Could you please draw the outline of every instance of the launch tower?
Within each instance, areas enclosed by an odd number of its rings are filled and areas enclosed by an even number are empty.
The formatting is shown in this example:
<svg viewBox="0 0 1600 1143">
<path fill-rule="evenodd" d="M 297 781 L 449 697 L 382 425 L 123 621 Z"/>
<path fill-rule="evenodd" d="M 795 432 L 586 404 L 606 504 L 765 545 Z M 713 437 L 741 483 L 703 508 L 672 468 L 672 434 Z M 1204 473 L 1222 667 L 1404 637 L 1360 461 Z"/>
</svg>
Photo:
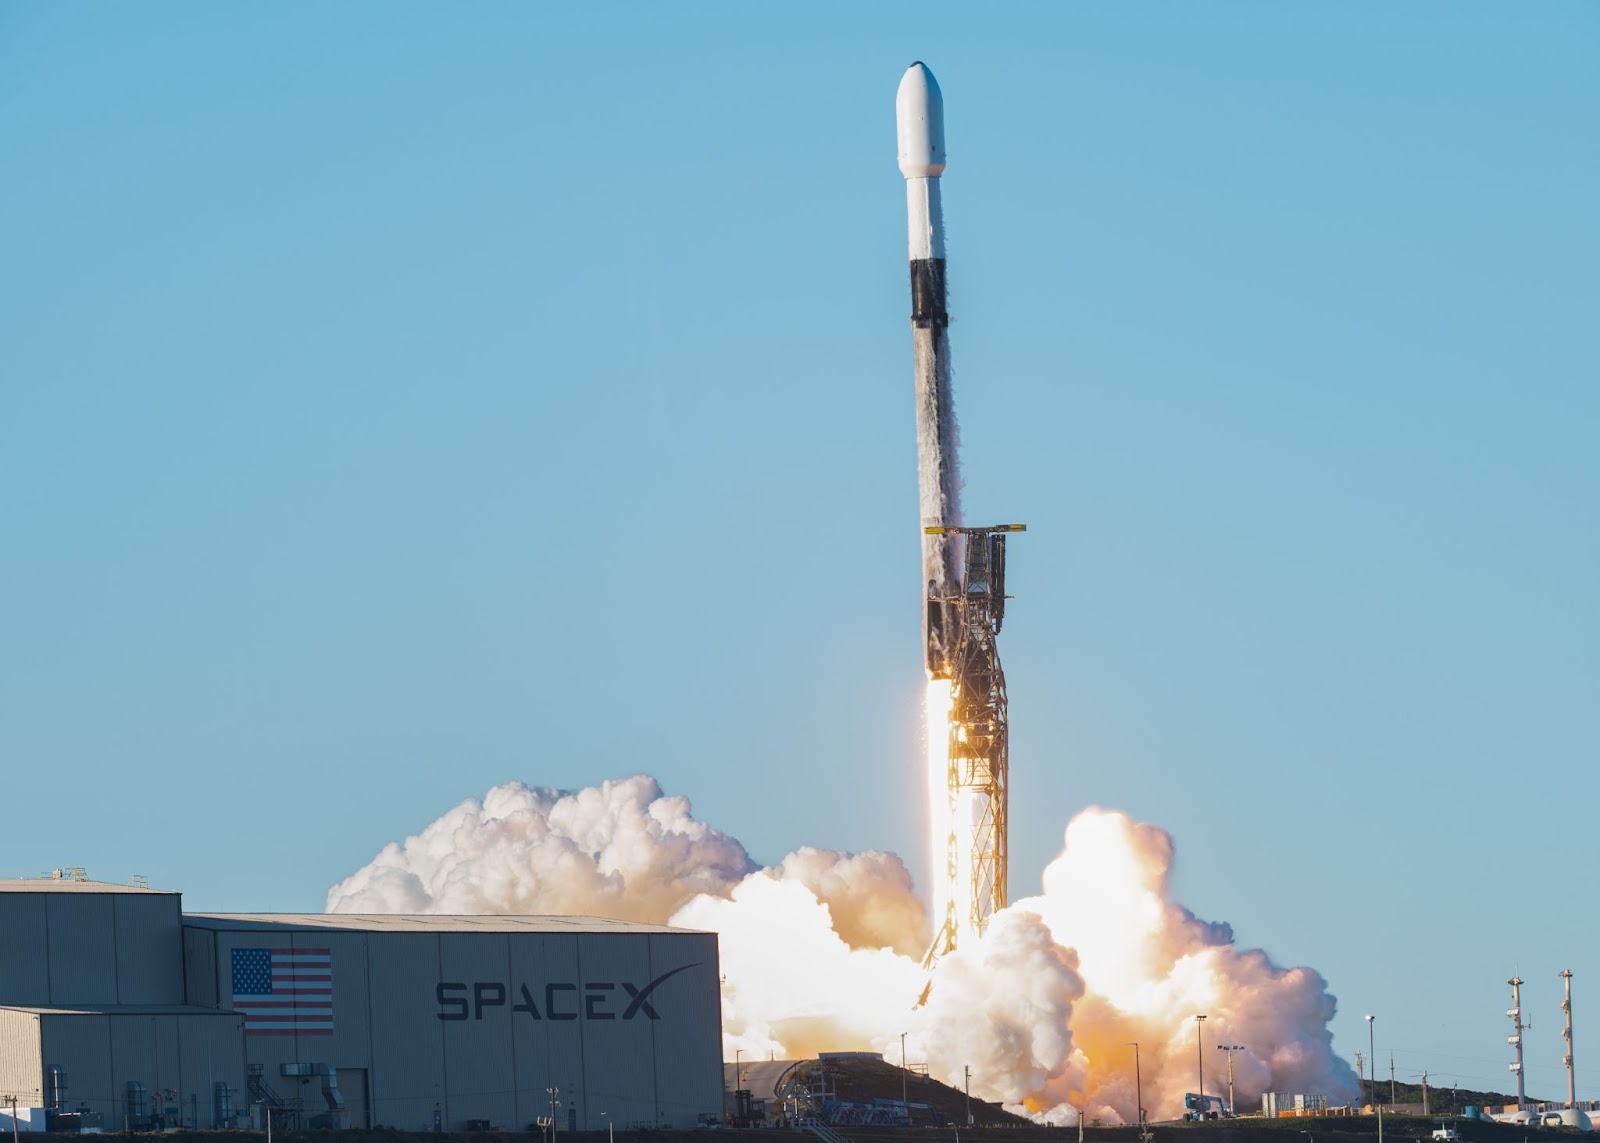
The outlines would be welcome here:
<svg viewBox="0 0 1600 1143">
<path fill-rule="evenodd" d="M 936 604 L 950 620 L 950 656 L 934 669 L 934 677 L 949 679 L 945 782 L 948 831 L 943 840 L 947 891 L 942 898 L 944 910 L 926 961 L 930 963 L 956 947 L 962 934 L 981 935 L 992 915 L 1008 905 L 1008 710 L 1005 680 L 996 644 L 1005 614 L 1006 533 L 1025 531 L 1025 525 L 1003 525 L 990 528 L 924 528 L 926 534 L 961 536 L 965 542 L 958 594 L 928 601 L 930 613 Z"/>
</svg>

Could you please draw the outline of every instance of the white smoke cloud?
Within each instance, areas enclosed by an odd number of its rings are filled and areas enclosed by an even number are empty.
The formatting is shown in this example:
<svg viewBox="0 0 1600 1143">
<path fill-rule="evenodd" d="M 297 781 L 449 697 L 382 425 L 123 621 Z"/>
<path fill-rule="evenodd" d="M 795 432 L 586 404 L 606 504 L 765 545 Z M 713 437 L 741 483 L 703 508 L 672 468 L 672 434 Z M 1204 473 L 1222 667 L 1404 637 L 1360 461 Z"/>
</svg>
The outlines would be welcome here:
<svg viewBox="0 0 1600 1143">
<path fill-rule="evenodd" d="M 1219 1094 L 1217 1060 L 1205 1059 L 1214 1044 L 1244 1044 L 1234 1058 L 1236 1100 L 1247 1108 L 1266 1090 L 1316 1092 L 1340 1101 L 1354 1094 L 1357 1082 L 1349 1066 L 1334 1054 L 1328 1026 L 1336 1005 L 1321 976 L 1310 968 L 1280 969 L 1260 950 L 1239 950 L 1227 925 L 1203 922 L 1168 897 L 1173 851 L 1171 837 L 1156 826 L 1135 823 L 1125 814 L 1092 807 L 1076 816 L 1066 829 L 1062 853 L 1044 870 L 1042 895 L 1014 903 L 1009 911 L 1037 915 L 1060 945 L 1075 950 L 1086 993 L 1073 1012 L 1074 1043 L 1083 1056 L 1084 1073 L 1064 1072 L 1029 1095 L 1028 1109 L 1060 1119 L 1064 1105 L 1086 1108 L 1089 1117 L 1132 1122 L 1136 1113 L 1132 1042 L 1139 1042 L 1145 1106 L 1152 1117 L 1173 1117 L 1181 1111 L 1184 1092 L 1197 1090 L 1201 1058 L 1210 1077 L 1206 1090 Z M 1197 1030 L 1196 1014 L 1207 1015 L 1203 1030 Z"/>
<path fill-rule="evenodd" d="M 964 1068 L 974 1066 L 972 1089 L 983 1099 L 1017 1106 L 1064 1074 L 1073 1057 L 1073 1011 L 1086 988 L 1077 970 L 1077 955 L 1058 944 L 1040 917 L 1010 908 L 993 917 L 986 932 L 974 947 L 960 947 L 939 962 L 918 1040 L 933 1075 L 964 1078 Z"/>
<path fill-rule="evenodd" d="M 1333 1052 L 1329 1027 L 1335 1003 L 1320 975 L 1308 968 L 1280 969 L 1261 951 L 1238 949 L 1228 926 L 1204 922 L 1168 897 L 1173 844 L 1164 830 L 1100 808 L 1083 811 L 1066 827 L 1062 852 L 1044 871 L 1041 892 L 994 916 L 985 935 L 938 962 L 927 1005 L 914 1007 L 929 980 L 919 960 L 931 936 L 927 915 L 898 856 L 802 848 L 771 868 L 757 868 L 739 842 L 693 818 L 687 799 L 665 795 L 653 778 L 638 776 L 571 793 L 510 783 L 457 807 L 328 891 L 329 912 L 510 913 L 588 914 L 714 930 L 719 933 L 726 1055 L 798 1057 L 822 1050 L 870 1049 L 897 1061 L 902 1032 L 909 1057 L 945 1082 L 960 1085 L 969 1066 L 972 1092 L 1049 1122 L 1135 1121 L 1133 1042 L 1139 1043 L 1145 1107 L 1150 1118 L 1176 1118 L 1197 1077 L 1196 1014 L 1206 1013 L 1205 1046 L 1232 1042 L 1239 1106 L 1248 1107 L 1266 1090 L 1315 1092 L 1340 1101 L 1355 1093 L 1355 1075 Z M 1207 1090 L 1219 1092 L 1217 1061 L 1207 1060 Z"/>
<path fill-rule="evenodd" d="M 738 1047 L 756 1059 L 773 1053 L 786 1058 L 815 1055 L 818 1051 L 885 1046 L 887 1029 L 901 1029 L 926 980 L 914 960 L 886 948 L 854 948 L 836 931 L 833 911 L 802 883 L 756 873 L 734 889 L 730 900 L 701 896 L 673 915 L 671 924 L 719 932 L 719 962 L 726 979 L 723 998 L 724 1037 L 728 1057 Z"/>
<path fill-rule="evenodd" d="M 818 900 L 829 907 L 834 931 L 852 948 L 890 948 L 904 956 L 921 957 L 928 943 L 928 913 L 915 893 L 911 876 L 899 856 L 875 851 L 853 854 L 803 847 L 766 872 L 779 879 L 796 881 L 807 887 Z"/>
<path fill-rule="evenodd" d="M 686 902 L 701 894 L 724 895 L 755 867 L 741 843 L 693 818 L 688 798 L 665 795 L 652 777 L 636 776 L 569 793 L 512 782 L 490 790 L 483 800 L 468 799 L 404 842 L 387 845 L 370 864 L 328 890 L 328 912 L 589 914 L 659 924 Z"/>
</svg>

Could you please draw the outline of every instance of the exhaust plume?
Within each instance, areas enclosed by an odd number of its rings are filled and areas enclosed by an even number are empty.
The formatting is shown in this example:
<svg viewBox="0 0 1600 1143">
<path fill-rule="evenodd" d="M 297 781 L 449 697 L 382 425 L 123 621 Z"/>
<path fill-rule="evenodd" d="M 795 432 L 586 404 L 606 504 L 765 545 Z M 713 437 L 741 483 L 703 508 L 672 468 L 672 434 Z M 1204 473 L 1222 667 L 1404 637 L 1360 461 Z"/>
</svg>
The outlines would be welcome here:
<svg viewBox="0 0 1600 1143">
<path fill-rule="evenodd" d="M 897 1062 L 903 1031 L 909 1058 L 956 1087 L 970 1064 L 972 1093 L 1050 1123 L 1136 1121 L 1131 1041 L 1138 1041 L 1149 1118 L 1176 1118 L 1196 1081 L 1196 1014 L 1206 1014 L 1205 1043 L 1243 1043 L 1234 1060 L 1237 1102 L 1249 1109 L 1267 1089 L 1319 1093 L 1341 1102 L 1357 1089 L 1354 1073 L 1333 1051 L 1329 1027 L 1336 1001 L 1314 969 L 1276 967 L 1263 951 L 1237 948 L 1230 926 L 1202 921 L 1168 896 L 1174 845 L 1167 832 L 1114 811 L 1087 808 L 1066 827 L 1062 851 L 1044 870 L 1040 893 L 995 914 L 985 933 L 937 961 L 929 1004 L 913 1009 L 928 978 L 916 959 L 931 935 L 929 918 L 898 856 L 802 848 L 769 868 L 758 867 L 738 841 L 694 818 L 687 798 L 666 795 L 653 778 L 637 776 L 570 793 L 511 782 L 453 808 L 414 837 L 386 846 L 371 863 L 328 891 L 328 912 L 591 914 L 719 932 L 725 1055 L 797 1057 L 825 1050 L 875 1049 Z M 1208 1065 L 1207 1090 L 1223 1090 Z"/>
<path fill-rule="evenodd" d="M 687 901 L 700 894 L 722 895 L 756 867 L 740 842 L 693 818 L 687 797 L 665 795 L 652 777 L 636 776 L 569 793 L 512 782 L 492 789 L 482 800 L 468 799 L 402 843 L 389 843 L 370 864 L 328 890 L 327 912 L 592 914 L 659 925 Z"/>
</svg>

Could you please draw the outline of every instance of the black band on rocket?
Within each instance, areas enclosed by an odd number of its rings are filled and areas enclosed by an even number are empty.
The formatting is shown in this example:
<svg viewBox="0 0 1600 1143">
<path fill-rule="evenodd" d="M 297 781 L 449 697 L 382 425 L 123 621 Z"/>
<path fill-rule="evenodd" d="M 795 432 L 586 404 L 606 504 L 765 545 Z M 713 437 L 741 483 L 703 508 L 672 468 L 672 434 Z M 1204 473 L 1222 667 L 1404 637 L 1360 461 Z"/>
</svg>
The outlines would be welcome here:
<svg viewBox="0 0 1600 1143">
<path fill-rule="evenodd" d="M 912 322 L 915 327 L 943 329 L 949 325 L 946 304 L 946 264 L 944 259 L 915 259 L 910 262 L 910 275 L 913 306 Z"/>
</svg>

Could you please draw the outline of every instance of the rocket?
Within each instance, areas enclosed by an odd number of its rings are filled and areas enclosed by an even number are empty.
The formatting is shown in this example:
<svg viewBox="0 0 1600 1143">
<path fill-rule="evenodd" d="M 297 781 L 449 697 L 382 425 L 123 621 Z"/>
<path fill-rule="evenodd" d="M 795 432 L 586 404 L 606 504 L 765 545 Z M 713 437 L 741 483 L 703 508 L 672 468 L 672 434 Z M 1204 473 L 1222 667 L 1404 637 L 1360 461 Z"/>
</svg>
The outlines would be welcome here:
<svg viewBox="0 0 1600 1143">
<path fill-rule="evenodd" d="M 960 535 L 952 533 L 929 534 L 927 529 L 960 527 L 958 439 L 952 396 L 948 333 L 945 244 L 939 181 L 946 165 L 942 94 L 931 72 L 921 61 L 912 64 L 900 82 L 896 98 L 898 164 L 906 181 L 920 510 L 922 526 L 922 566 L 925 606 L 923 625 L 925 664 L 930 678 L 951 678 L 959 615 L 954 601 L 960 589 Z"/>
<path fill-rule="evenodd" d="M 939 958 L 984 933 L 989 919 L 1008 905 L 1008 699 L 996 642 L 1005 614 L 1005 548 L 1008 534 L 1027 530 L 1021 523 L 969 528 L 961 522 L 957 427 L 953 409 L 946 287 L 946 262 L 940 187 L 946 159 L 941 91 L 927 66 L 916 61 L 902 77 L 896 96 L 898 164 L 906 182 L 924 607 L 924 658 L 929 681 L 926 694 L 930 836 L 933 843 L 933 909 L 936 932 L 923 964 L 930 969 Z"/>
</svg>

